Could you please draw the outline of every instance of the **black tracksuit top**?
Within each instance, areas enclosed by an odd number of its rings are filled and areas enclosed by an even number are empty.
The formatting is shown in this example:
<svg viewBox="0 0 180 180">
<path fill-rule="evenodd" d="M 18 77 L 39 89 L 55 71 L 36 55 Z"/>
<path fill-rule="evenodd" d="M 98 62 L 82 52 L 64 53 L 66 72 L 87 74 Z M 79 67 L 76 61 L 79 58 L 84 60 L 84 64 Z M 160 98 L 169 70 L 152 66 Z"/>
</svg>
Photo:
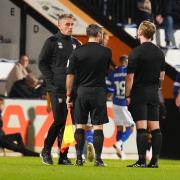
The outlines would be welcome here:
<svg viewBox="0 0 180 180">
<path fill-rule="evenodd" d="M 77 46 L 81 45 L 79 41 L 73 37 L 71 36 L 67 36 L 63 35 L 60 31 L 58 33 L 48 38 L 45 42 L 40 54 L 39 59 L 39 68 L 45 79 L 47 84 L 47 90 L 58 94 L 62 94 L 66 93 L 66 68 L 68 59 L 70 56 L 72 52 Z"/>
</svg>

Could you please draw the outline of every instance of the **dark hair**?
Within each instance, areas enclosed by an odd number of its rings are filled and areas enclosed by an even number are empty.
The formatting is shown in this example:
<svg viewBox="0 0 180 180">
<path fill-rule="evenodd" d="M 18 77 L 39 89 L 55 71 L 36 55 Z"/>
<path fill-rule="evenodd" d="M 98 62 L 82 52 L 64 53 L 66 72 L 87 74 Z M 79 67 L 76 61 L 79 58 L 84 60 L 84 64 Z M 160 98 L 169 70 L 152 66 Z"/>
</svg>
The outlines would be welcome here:
<svg viewBox="0 0 180 180">
<path fill-rule="evenodd" d="M 86 29 L 87 36 L 90 37 L 96 37 L 99 32 L 102 32 L 102 27 L 101 27 L 96 24 L 90 24 Z"/>
<path fill-rule="evenodd" d="M 128 60 L 128 56 L 126 55 L 122 55 L 119 59 L 120 62 L 123 62 Z"/>
<path fill-rule="evenodd" d="M 74 16 L 71 14 L 62 14 L 60 15 L 59 13 L 58 18 L 58 25 L 62 19 L 66 19 L 67 18 L 73 19 L 75 21 L 76 20 Z"/>
<path fill-rule="evenodd" d="M 24 54 L 20 56 L 19 61 L 20 62 L 23 58 L 24 57 L 29 57 L 25 54 Z"/>
</svg>

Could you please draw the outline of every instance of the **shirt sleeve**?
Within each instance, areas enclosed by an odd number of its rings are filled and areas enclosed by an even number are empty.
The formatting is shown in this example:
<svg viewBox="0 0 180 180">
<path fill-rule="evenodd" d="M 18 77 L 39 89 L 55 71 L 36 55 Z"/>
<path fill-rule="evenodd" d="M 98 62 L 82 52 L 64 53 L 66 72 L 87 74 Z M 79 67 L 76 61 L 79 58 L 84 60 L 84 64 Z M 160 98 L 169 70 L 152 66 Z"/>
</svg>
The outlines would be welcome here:
<svg viewBox="0 0 180 180">
<path fill-rule="evenodd" d="M 162 54 L 162 60 L 161 71 L 165 71 L 166 67 L 165 58 L 164 54 Z"/>
<path fill-rule="evenodd" d="M 67 74 L 75 74 L 77 66 L 77 59 L 76 54 L 76 50 L 74 51 L 73 52 L 68 60 L 67 67 Z"/>
<path fill-rule="evenodd" d="M 134 73 L 135 73 L 137 66 L 137 62 L 138 56 L 136 51 L 134 49 L 129 56 L 128 59 L 127 74 Z"/>
<path fill-rule="evenodd" d="M 39 58 L 39 68 L 41 72 L 47 81 L 48 81 L 52 82 L 53 80 L 53 73 L 50 66 L 52 62 L 51 55 L 52 57 L 53 51 L 53 44 L 50 39 L 47 39 L 41 51 Z"/>
</svg>

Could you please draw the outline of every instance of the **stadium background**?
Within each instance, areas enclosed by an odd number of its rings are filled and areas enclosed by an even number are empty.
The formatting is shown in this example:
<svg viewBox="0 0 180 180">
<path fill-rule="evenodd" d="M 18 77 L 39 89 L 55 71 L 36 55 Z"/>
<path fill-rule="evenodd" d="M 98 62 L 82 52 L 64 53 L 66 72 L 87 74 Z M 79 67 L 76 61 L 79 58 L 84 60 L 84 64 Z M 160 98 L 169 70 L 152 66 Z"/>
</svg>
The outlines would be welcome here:
<svg viewBox="0 0 180 180">
<path fill-rule="evenodd" d="M 27 53 L 31 60 L 30 66 L 34 74 L 40 77 L 40 75 L 37 65 L 38 56 L 45 39 L 53 33 L 57 31 L 55 17 L 57 13 L 70 12 L 74 14 L 78 20 L 74 32 L 75 36 L 84 43 L 88 39 L 86 39 L 84 30 L 87 24 L 94 22 L 101 24 L 110 35 L 109 47 L 112 48 L 114 61 L 117 63 L 119 56 L 123 54 L 128 54 L 136 44 L 134 37 L 136 30 L 133 24 L 133 17 L 135 9 L 135 1 L 132 0 L 112 1 L 112 9 L 106 12 L 102 12 L 98 5 L 100 1 L 64 0 L 4 0 L 0 0 L 0 34 L 6 41 L 0 43 L 0 57 L 11 61 L 11 59 L 18 59 L 20 54 Z M 38 106 L 33 107 L 31 101 L 23 100 L 6 100 L 7 105 L 4 113 L 5 125 L 4 130 L 8 133 L 18 131 L 20 131 L 25 141 L 29 147 L 34 148 L 32 144 L 35 144 L 35 148 L 42 148 L 43 136 L 47 135 L 45 131 L 36 139 L 43 125 L 44 121 L 37 116 L 46 116 L 45 111 L 46 102 L 42 101 L 32 102 Z M 172 93 L 173 83 L 176 73 L 179 69 L 178 62 L 180 58 L 180 54 L 179 50 L 170 50 L 165 51 L 167 64 L 167 72 L 163 86 L 163 92 L 167 109 L 167 116 L 165 120 L 161 120 L 161 125 L 163 136 L 163 144 L 161 154 L 162 157 L 173 158 L 180 158 L 180 143 L 177 139 L 179 135 L 180 120 L 180 112 L 175 106 Z M 30 118 L 28 114 L 33 111 L 35 116 L 34 123 L 35 129 L 32 128 L 28 137 L 27 135 L 27 131 Z M 134 141 L 135 133 L 127 144 L 127 152 L 132 153 L 136 153 L 135 143 Z M 160 45 L 164 45 L 164 37 L 163 30 L 159 28 L 158 35 L 155 39 Z M 5 94 L 5 79 L 0 79 L 0 94 Z M 180 34 L 177 29 L 175 32 L 175 42 L 178 47 L 180 43 Z M 114 130 L 107 132 L 107 137 L 113 137 Z M 1 65 L 0 63 L 0 71 L 2 71 Z M 113 152 L 111 148 L 110 148 L 109 152 Z M 111 113 L 108 114 L 111 118 Z M 117 9 L 118 6 L 121 9 Z"/>
</svg>

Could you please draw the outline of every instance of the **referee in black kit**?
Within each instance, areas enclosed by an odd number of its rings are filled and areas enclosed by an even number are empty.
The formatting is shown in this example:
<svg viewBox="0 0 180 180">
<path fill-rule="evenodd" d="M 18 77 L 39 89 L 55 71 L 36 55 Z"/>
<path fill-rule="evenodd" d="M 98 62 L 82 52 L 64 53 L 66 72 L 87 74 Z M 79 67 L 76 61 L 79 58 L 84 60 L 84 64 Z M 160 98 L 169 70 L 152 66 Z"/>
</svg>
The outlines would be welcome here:
<svg viewBox="0 0 180 180">
<path fill-rule="evenodd" d="M 137 32 L 138 39 L 140 40 L 141 45 L 133 49 L 129 57 L 129 61 L 127 70 L 128 74 L 126 80 L 126 95 L 127 99 L 130 103 L 131 107 L 131 111 L 133 118 L 136 123 L 137 131 L 137 145 L 139 160 L 134 164 L 127 166 L 130 167 L 141 167 L 158 168 L 158 158 L 159 158 L 162 141 L 162 137 L 159 124 L 159 105 L 158 90 L 160 82 L 164 79 L 165 71 L 165 58 L 163 52 L 157 46 L 152 43 L 153 36 L 156 30 L 156 28 L 154 24 L 148 21 L 143 21 L 140 25 Z M 152 136 L 152 158 L 149 164 L 146 167 L 146 160 L 145 158 L 148 138 L 147 127 L 150 131 Z"/>
<path fill-rule="evenodd" d="M 68 59 L 72 52 L 76 47 L 80 45 L 78 40 L 71 36 L 75 19 L 72 14 L 61 14 L 58 19 L 58 26 L 59 30 L 57 34 L 54 35 L 47 39 L 41 51 L 39 58 L 39 68 L 45 78 L 47 86 L 47 89 L 49 93 L 50 97 L 54 119 L 54 121 L 50 127 L 46 138 L 44 143 L 44 147 L 41 153 L 42 160 L 44 164 L 50 165 L 54 163 L 51 156 L 51 149 L 53 145 L 55 140 L 60 133 L 62 137 L 63 136 L 66 119 L 67 115 L 66 96 L 66 75 L 67 63 Z M 64 153 L 60 153 L 58 164 L 70 165 L 71 161 L 67 157 L 67 149 Z"/>
<path fill-rule="evenodd" d="M 92 24 L 87 27 L 86 31 L 89 38 L 88 42 L 84 45 L 77 48 L 72 54 L 69 60 L 69 64 L 67 72 L 66 86 L 67 92 L 67 106 L 70 107 L 72 106 L 71 97 L 71 92 L 75 75 L 77 76 L 76 78 L 78 87 L 77 92 L 77 97 L 75 101 L 74 110 L 75 119 L 76 125 L 75 138 L 77 143 L 76 148 L 77 152 L 77 156 L 76 165 L 81 166 L 83 165 L 82 155 L 85 139 L 85 127 L 87 123 L 88 119 L 88 114 L 90 113 L 92 123 L 94 131 L 93 142 L 94 147 L 96 156 L 94 166 L 104 166 L 104 162 L 102 161 L 101 156 L 104 138 L 103 131 L 103 124 L 108 123 L 107 110 L 106 104 L 105 83 L 105 77 L 107 73 L 111 59 L 112 55 L 111 50 L 101 45 L 102 41 L 102 28 L 96 24 Z"/>
</svg>

